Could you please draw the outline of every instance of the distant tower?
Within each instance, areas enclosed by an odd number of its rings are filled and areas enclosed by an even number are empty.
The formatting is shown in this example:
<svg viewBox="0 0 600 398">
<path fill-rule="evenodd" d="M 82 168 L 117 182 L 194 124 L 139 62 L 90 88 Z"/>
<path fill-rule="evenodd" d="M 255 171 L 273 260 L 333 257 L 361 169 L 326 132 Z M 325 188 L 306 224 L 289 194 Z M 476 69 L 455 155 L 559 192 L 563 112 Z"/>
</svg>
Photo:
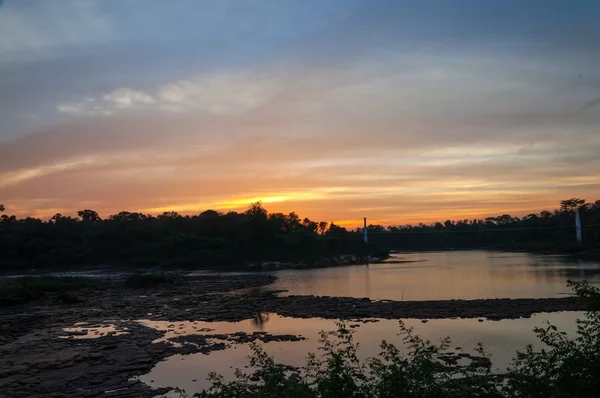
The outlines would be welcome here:
<svg viewBox="0 0 600 398">
<path fill-rule="evenodd" d="M 367 220 L 365 216 L 364 221 L 363 233 L 364 235 L 364 243 L 367 244 L 368 242 L 367 222 Z"/>
<path fill-rule="evenodd" d="M 577 208 L 575 214 L 576 234 L 578 244 L 581 244 L 582 242 L 582 228 L 580 216 L 579 208 Z"/>
</svg>

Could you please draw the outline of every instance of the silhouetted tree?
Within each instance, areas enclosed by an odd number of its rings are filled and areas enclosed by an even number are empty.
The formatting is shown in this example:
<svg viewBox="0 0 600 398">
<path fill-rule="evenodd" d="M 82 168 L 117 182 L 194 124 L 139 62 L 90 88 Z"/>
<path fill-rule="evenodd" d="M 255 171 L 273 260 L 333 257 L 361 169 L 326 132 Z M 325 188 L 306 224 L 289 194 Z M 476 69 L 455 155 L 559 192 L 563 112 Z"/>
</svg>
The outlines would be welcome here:
<svg viewBox="0 0 600 398">
<path fill-rule="evenodd" d="M 295 213 L 268 213 L 260 203 L 254 203 L 244 213 L 230 212 L 223 214 L 209 209 L 197 216 L 182 216 L 175 212 L 166 212 L 156 217 L 139 213 L 123 211 L 102 220 L 95 211 L 89 209 L 78 212 L 79 218 L 56 214 L 47 221 L 29 217 L 18 219 L 14 215 L 0 214 L 0 269 L 13 268 L 77 267 L 84 265 L 116 265 L 134 267 L 163 266 L 186 267 L 214 267 L 237 266 L 246 262 L 265 261 L 307 261 L 337 254 L 386 253 L 381 248 L 393 248 L 409 250 L 428 250 L 488 248 L 534 250 L 548 250 L 565 252 L 582 250 L 576 241 L 573 215 L 569 213 L 579 205 L 583 227 L 584 250 L 600 250 L 600 201 L 588 203 L 581 199 L 562 201 L 561 208 L 554 211 L 547 210 L 520 218 L 505 214 L 485 219 L 447 221 L 443 223 L 392 226 L 370 225 L 369 230 L 375 232 L 366 246 L 362 239 L 362 227 L 349 231 L 334 223 L 316 222 L 306 218 L 302 219 Z"/>
<path fill-rule="evenodd" d="M 169 212 L 164 212 L 156 218 L 163 220 L 174 220 L 182 218 L 182 216 L 178 213 L 174 211 L 167 211 Z"/>
<path fill-rule="evenodd" d="M 319 221 L 317 225 L 317 230 L 319 234 L 323 234 L 327 231 L 328 225 L 328 223 L 324 221 Z"/>
<path fill-rule="evenodd" d="M 200 212 L 200 217 L 209 218 L 215 218 L 219 216 L 219 214 L 217 211 L 213 210 L 207 210 L 201 213 Z M 230 215 L 237 215 L 237 213 L 233 212 L 231 212 L 227 214 Z"/>
<path fill-rule="evenodd" d="M 585 204 L 585 200 L 584 199 L 576 198 L 572 198 L 570 199 L 564 200 L 560 202 L 560 210 L 564 212 L 569 212 L 569 213 L 573 212 L 578 208 L 584 205 Z"/>
<path fill-rule="evenodd" d="M 81 210 L 77 212 L 78 216 L 83 220 L 81 221 L 90 222 L 96 222 L 101 220 L 101 219 L 97 212 L 93 210 L 85 209 L 87 210 Z"/>
</svg>

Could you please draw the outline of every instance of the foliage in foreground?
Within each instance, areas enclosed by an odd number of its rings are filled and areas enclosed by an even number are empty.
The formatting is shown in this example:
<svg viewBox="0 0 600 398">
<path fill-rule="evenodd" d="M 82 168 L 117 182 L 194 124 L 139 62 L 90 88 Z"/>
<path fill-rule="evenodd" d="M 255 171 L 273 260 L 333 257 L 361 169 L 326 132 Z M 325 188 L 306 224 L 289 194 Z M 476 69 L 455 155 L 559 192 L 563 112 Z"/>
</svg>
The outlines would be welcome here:
<svg viewBox="0 0 600 398">
<path fill-rule="evenodd" d="M 309 354 L 303 377 L 299 379 L 288 377 L 285 366 L 278 364 L 257 344 L 252 345 L 253 354 L 249 360 L 254 373 L 247 374 L 238 369 L 234 381 L 226 382 L 222 376 L 212 373 L 208 376 L 213 385 L 208 389 L 193 396 L 202 398 L 267 397 L 329 398 L 338 397 L 371 397 L 375 398 L 410 397 L 428 398 L 449 397 L 485 397 L 492 398 L 525 397 L 546 397 L 567 398 L 596 397 L 600 387 L 600 315 L 597 311 L 600 300 L 600 291 L 585 282 L 569 282 L 577 294 L 591 304 L 584 319 L 577 321 L 577 335 L 571 339 L 551 325 L 533 330 L 547 348 L 537 351 L 530 345 L 518 354 L 505 374 L 492 374 L 489 356 L 480 345 L 477 351 L 481 355 L 467 365 L 456 363 L 448 353 L 450 340 L 446 338 L 435 344 L 416 335 L 400 321 L 400 335 L 403 339 L 403 350 L 383 340 L 379 356 L 361 361 L 357 355 L 358 343 L 354 342 L 352 333 L 343 322 L 338 323 L 338 330 L 332 337 L 323 331 L 319 341 L 322 355 Z M 181 390 L 182 397 L 188 396 Z"/>
<path fill-rule="evenodd" d="M 7 305 L 41 299 L 50 293 L 55 295 L 57 300 L 62 303 L 71 304 L 78 301 L 77 297 L 73 295 L 73 292 L 82 289 L 91 285 L 91 281 L 87 278 L 74 276 L 26 276 L 15 278 L 7 279 L 0 281 L 0 304 Z"/>
</svg>

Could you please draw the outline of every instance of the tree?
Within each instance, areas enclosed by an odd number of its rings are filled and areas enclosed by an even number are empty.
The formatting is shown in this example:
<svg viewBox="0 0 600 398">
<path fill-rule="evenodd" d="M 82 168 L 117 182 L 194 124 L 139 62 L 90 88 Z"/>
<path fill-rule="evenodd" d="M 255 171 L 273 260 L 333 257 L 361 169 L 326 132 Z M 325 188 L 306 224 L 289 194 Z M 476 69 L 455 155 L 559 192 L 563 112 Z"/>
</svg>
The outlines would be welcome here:
<svg viewBox="0 0 600 398">
<path fill-rule="evenodd" d="M 319 234 L 324 234 L 326 231 L 328 227 L 328 223 L 324 221 L 319 221 L 317 225 L 317 230 Z"/>
<path fill-rule="evenodd" d="M 178 213 L 174 211 L 167 211 L 169 212 L 164 212 L 156 218 L 163 220 L 173 220 L 182 218 L 182 216 Z"/>
<path fill-rule="evenodd" d="M 101 219 L 96 211 L 87 209 L 85 210 L 81 210 L 77 212 L 78 216 L 83 220 L 81 221 L 90 222 L 96 222 L 101 220 Z"/>
<path fill-rule="evenodd" d="M 267 210 L 262 206 L 262 202 L 258 201 L 259 202 L 252 203 L 246 212 L 247 215 L 254 217 L 266 218 L 267 216 Z"/>
<path fill-rule="evenodd" d="M 50 221 L 56 223 L 61 221 L 65 217 L 60 213 L 58 213 L 56 214 L 50 218 Z"/>
<path fill-rule="evenodd" d="M 207 210 L 200 213 L 200 217 L 209 218 L 215 218 L 219 216 L 219 214 L 217 211 L 213 210 Z M 227 214 L 231 214 L 231 211 L 230 213 Z"/>
<path fill-rule="evenodd" d="M 300 217 L 294 212 L 290 212 L 287 217 L 290 227 L 293 228 L 301 224 Z"/>
<path fill-rule="evenodd" d="M 4 212 L 5 208 L 3 204 L 0 204 L 0 213 L 3 212 Z"/>
<path fill-rule="evenodd" d="M 570 198 L 572 199 L 562 200 L 560 203 L 560 210 L 563 212 L 567 212 L 571 213 L 575 211 L 577 209 L 585 204 L 585 199 L 577 198 Z"/>
<path fill-rule="evenodd" d="M 385 227 L 381 225 L 375 224 L 377 225 L 370 224 L 367 228 L 369 232 L 385 232 Z"/>
<path fill-rule="evenodd" d="M 316 232 L 318 228 L 318 224 L 315 222 L 307 218 L 304 218 L 303 222 L 302 220 L 302 225 L 310 231 L 312 232 Z"/>
<path fill-rule="evenodd" d="M 329 226 L 329 228 L 327 232 L 329 234 L 342 233 L 346 233 L 347 231 L 345 228 L 335 224 L 332 222 Z"/>
<path fill-rule="evenodd" d="M 109 218 L 116 221 L 139 221 L 144 220 L 148 218 L 148 216 L 144 215 L 145 214 L 134 212 L 122 211 L 115 215 L 111 215 Z"/>
</svg>

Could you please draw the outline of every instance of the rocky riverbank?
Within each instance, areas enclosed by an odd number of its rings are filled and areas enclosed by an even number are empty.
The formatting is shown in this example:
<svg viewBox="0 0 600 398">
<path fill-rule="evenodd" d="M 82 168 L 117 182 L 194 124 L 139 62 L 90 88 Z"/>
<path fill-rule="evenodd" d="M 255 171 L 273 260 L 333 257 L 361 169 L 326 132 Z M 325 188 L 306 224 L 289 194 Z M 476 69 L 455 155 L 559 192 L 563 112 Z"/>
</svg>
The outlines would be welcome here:
<svg viewBox="0 0 600 398">
<path fill-rule="evenodd" d="M 245 268 L 248 270 L 264 271 L 265 270 L 292 269 L 322 268 L 329 267 L 379 263 L 387 257 L 363 256 L 348 254 L 345 255 L 341 255 L 328 257 L 321 257 L 320 259 L 310 262 L 303 261 L 297 262 L 282 262 L 272 261 L 247 264 Z"/>
<path fill-rule="evenodd" d="M 211 275 L 189 276 L 181 275 L 168 284 L 139 289 L 127 288 L 119 278 L 100 280 L 75 294 L 78 302 L 71 304 L 58 303 L 51 294 L 43 300 L 0 308 L 0 398 L 9 397 L 151 397 L 163 392 L 155 390 L 136 380 L 135 376 L 145 374 L 158 362 L 171 355 L 219 350 L 233 344 L 250 341 L 287 341 L 302 338 L 294 335 L 276 336 L 262 334 L 203 335 L 185 339 L 177 337 L 165 342 L 164 333 L 134 321 L 142 319 L 153 321 L 240 321 L 267 312 L 292 317 L 319 317 L 332 319 L 383 318 L 416 318 L 423 319 L 456 317 L 498 319 L 528 317 L 537 312 L 584 310 L 584 303 L 573 297 L 550 299 L 516 299 L 421 301 L 405 302 L 333 297 L 295 296 L 282 297 L 268 288 L 275 278 L 264 275 Z M 115 326 L 101 338 L 91 338 L 102 334 L 103 326 L 108 320 Z M 81 322 L 85 322 L 86 332 L 68 329 Z"/>
</svg>

